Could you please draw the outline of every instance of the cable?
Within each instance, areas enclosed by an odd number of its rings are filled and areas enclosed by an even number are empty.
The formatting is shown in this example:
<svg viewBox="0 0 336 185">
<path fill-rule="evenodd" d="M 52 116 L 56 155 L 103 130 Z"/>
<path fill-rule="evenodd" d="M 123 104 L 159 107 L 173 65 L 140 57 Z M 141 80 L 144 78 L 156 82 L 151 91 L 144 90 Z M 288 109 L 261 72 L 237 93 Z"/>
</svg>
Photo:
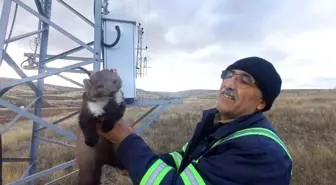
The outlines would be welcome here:
<svg viewBox="0 0 336 185">
<path fill-rule="evenodd" d="M 117 37 L 115 41 L 111 44 L 108 44 L 104 43 L 104 37 L 102 33 L 102 42 L 103 46 L 110 48 L 111 48 L 117 45 L 120 40 L 121 36 L 121 32 L 119 26 L 117 26 L 119 25 L 115 26 L 115 28 L 117 31 Z M 103 29 L 102 30 L 103 32 Z"/>
<path fill-rule="evenodd" d="M 89 71 L 83 67 L 76 67 L 79 69 L 83 71 L 90 77 L 91 76 L 91 72 Z"/>
<path fill-rule="evenodd" d="M 28 59 L 25 60 L 21 63 L 20 67 L 23 69 L 27 70 L 36 69 L 38 66 L 39 65 L 37 61 L 36 63 L 36 57 L 34 56 L 29 56 Z M 26 62 L 28 62 L 28 65 L 24 66 L 22 65 Z"/>
<path fill-rule="evenodd" d="M 101 47 L 103 63 L 103 68 L 105 68 L 105 62 L 104 64 L 105 58 L 104 53 L 105 55 L 105 48 L 103 47 L 111 48 L 115 46 L 119 43 L 121 36 L 121 31 L 119 25 L 115 26 L 115 28 L 117 32 L 117 37 L 115 41 L 113 43 L 109 44 L 105 43 L 104 40 L 104 28 L 103 30 L 104 24 L 102 20 L 101 25 L 101 41 L 102 47 Z M 96 5 L 95 6 L 95 1 L 92 3 L 94 3 L 93 10 L 94 18 L 96 13 L 95 11 Z M 100 60 L 99 62 L 101 62 Z"/>
<path fill-rule="evenodd" d="M 116 40 L 112 43 L 110 44 L 106 44 L 104 41 L 104 34 L 103 25 L 103 21 L 101 22 L 101 26 L 102 30 L 101 28 L 102 34 L 101 33 L 102 40 L 101 38 L 102 45 L 106 47 L 111 48 L 115 46 L 120 41 L 121 35 L 120 27 L 118 26 L 119 25 L 115 26 L 115 28 L 117 31 L 117 36 Z M 94 9 L 93 7 L 94 16 L 95 18 L 95 8 L 96 6 L 94 1 Z"/>
<path fill-rule="evenodd" d="M 102 61 L 103 65 L 103 69 L 105 69 L 105 48 L 104 47 L 100 48 L 102 49 L 102 57 L 103 63 Z M 103 29 L 101 30 L 102 36 L 103 38 Z"/>
</svg>

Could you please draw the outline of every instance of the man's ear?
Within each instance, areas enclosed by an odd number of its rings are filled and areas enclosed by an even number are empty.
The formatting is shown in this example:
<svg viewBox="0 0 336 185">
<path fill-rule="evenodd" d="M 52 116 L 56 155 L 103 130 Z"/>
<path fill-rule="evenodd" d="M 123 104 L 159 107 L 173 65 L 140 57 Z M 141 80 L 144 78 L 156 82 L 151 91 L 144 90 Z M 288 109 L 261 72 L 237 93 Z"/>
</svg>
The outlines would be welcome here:
<svg viewBox="0 0 336 185">
<path fill-rule="evenodd" d="M 83 81 L 84 87 L 84 91 L 88 91 L 91 86 L 91 84 L 89 80 L 90 79 L 84 79 Z"/>
<path fill-rule="evenodd" d="M 264 99 L 262 99 L 259 103 L 257 107 L 257 110 L 262 110 L 266 105 L 266 103 Z"/>
</svg>

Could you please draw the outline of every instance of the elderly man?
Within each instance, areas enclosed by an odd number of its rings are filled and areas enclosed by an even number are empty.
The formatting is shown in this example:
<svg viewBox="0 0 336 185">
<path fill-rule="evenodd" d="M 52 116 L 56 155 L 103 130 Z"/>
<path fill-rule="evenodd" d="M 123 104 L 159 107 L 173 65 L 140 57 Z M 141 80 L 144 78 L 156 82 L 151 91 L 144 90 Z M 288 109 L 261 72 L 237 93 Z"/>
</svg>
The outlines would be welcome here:
<svg viewBox="0 0 336 185">
<path fill-rule="evenodd" d="M 202 119 L 198 124 L 190 141 L 183 146 L 181 150 L 162 155 L 155 154 L 141 137 L 133 133 L 131 128 L 122 120 L 108 133 L 102 133 L 98 126 L 98 132 L 117 146 L 117 155 L 122 165 L 126 168 L 133 183 L 143 185 L 172 185 L 246 185 L 289 185 L 292 172 L 292 160 L 287 148 L 263 113 L 271 109 L 273 103 L 280 93 L 282 81 L 276 70 L 270 62 L 258 57 L 249 57 L 237 61 L 225 69 L 221 75 L 222 82 L 218 94 L 216 108 L 204 111 Z"/>
</svg>

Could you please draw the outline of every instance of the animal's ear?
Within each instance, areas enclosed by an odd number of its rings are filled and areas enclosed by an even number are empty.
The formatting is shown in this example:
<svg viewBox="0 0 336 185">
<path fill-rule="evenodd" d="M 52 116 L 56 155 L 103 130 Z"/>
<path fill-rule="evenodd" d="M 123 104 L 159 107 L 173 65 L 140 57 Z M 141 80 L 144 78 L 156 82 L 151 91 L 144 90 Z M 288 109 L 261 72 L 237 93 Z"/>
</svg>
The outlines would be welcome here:
<svg viewBox="0 0 336 185">
<path fill-rule="evenodd" d="M 82 99 L 85 100 L 87 100 L 87 93 L 84 91 L 82 95 Z"/>
<path fill-rule="evenodd" d="M 91 84 L 89 80 L 90 79 L 84 79 L 83 81 L 84 87 L 84 91 L 88 91 L 91 86 Z"/>
<path fill-rule="evenodd" d="M 109 70 L 112 71 L 110 72 L 117 73 L 118 75 L 118 70 L 114 68 Z"/>
</svg>

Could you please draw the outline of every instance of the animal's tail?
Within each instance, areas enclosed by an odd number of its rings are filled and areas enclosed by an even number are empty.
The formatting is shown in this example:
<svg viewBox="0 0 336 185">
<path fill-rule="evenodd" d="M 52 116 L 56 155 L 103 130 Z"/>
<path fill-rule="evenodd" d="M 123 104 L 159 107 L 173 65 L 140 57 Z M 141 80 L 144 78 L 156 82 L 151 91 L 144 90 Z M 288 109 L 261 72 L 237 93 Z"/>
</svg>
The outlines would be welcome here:
<svg viewBox="0 0 336 185">
<path fill-rule="evenodd" d="M 91 76 L 91 72 L 86 69 L 82 67 L 76 67 L 79 69 L 83 71 L 90 77 Z"/>
</svg>

